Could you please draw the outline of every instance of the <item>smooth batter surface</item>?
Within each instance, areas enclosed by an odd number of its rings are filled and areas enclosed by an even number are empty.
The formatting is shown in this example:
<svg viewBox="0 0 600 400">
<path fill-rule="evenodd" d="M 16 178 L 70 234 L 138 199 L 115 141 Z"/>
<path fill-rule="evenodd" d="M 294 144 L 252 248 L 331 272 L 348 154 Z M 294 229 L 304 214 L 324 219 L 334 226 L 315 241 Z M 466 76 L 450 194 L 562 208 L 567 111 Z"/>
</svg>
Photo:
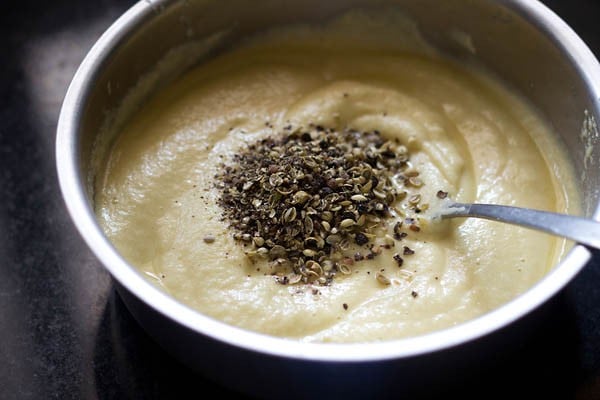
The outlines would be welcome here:
<svg viewBox="0 0 600 400">
<path fill-rule="evenodd" d="M 384 340 L 411 336 L 448 327 L 478 316 L 518 296 L 534 284 L 564 255 L 566 243 L 560 239 L 517 227 L 476 219 L 428 224 L 402 241 L 416 252 L 399 269 L 388 250 L 374 261 L 357 263 L 349 276 L 338 276 L 331 286 L 280 285 L 259 265 L 251 264 L 221 218 L 213 178 L 219 168 L 241 145 L 282 130 L 289 123 L 299 126 L 313 123 L 337 128 L 376 129 L 390 137 L 398 137 L 410 150 L 412 166 L 421 172 L 423 198 L 433 200 L 438 190 L 446 190 L 457 201 L 494 203 L 565 212 L 576 211 L 576 199 L 568 196 L 571 170 L 547 126 L 525 103 L 488 77 L 439 58 L 417 35 L 411 24 L 398 17 L 376 17 L 353 13 L 322 28 L 292 28 L 262 37 L 195 69 L 158 94 L 134 116 L 112 148 L 97 191 L 97 214 L 104 229 L 123 256 L 153 281 L 182 302 L 226 323 L 269 334 L 308 341 L 346 342 Z M 385 287 L 374 278 L 382 269 L 393 283 Z M 206 236 L 215 236 L 215 243 L 205 243 Z"/>
</svg>

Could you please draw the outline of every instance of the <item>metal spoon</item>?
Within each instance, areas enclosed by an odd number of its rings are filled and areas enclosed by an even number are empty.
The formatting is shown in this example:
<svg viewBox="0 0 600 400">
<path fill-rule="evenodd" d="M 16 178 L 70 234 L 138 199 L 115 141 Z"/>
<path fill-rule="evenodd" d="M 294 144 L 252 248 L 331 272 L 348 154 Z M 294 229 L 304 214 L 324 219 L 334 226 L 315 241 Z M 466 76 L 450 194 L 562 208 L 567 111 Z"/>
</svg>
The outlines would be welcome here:
<svg viewBox="0 0 600 400">
<path fill-rule="evenodd" d="M 596 249 L 600 249 L 600 223 L 594 220 L 562 214 L 517 207 L 487 204 L 477 204 L 457 203 L 447 199 L 442 210 L 438 211 L 437 216 L 442 219 L 461 217 L 475 217 L 513 224 L 542 231 L 569 239 Z"/>
</svg>

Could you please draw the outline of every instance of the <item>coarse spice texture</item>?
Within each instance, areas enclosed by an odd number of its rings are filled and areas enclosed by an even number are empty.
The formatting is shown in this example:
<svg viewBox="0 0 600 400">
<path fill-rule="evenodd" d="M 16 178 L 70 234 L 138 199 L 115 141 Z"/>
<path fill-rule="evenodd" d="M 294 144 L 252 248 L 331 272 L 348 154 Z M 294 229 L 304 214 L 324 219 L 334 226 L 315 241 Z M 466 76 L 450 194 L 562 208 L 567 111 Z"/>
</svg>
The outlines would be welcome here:
<svg viewBox="0 0 600 400">
<path fill-rule="evenodd" d="M 234 230 L 234 238 L 252 248 L 245 253 L 252 259 L 264 258 L 269 261 L 274 274 L 282 284 L 306 283 L 329 285 L 337 273 L 349 274 L 357 256 L 349 251 L 352 245 L 362 246 L 369 250 L 368 260 L 382 251 L 373 245 L 378 232 L 388 218 L 394 216 L 393 204 L 407 196 L 404 186 L 422 187 L 423 183 L 418 177 L 418 172 L 410 168 L 407 148 L 396 140 L 388 140 L 377 130 L 365 132 L 351 129 L 339 130 L 312 125 L 307 128 L 293 128 L 290 124 L 278 135 L 266 138 L 248 146 L 233 156 L 231 162 L 222 165 L 222 171 L 214 177 L 221 192 L 219 203 L 223 210 L 223 216 Z M 412 195 L 408 202 L 418 211 L 419 196 Z M 394 239 L 388 236 L 383 246 L 389 248 L 393 246 Z"/>
</svg>

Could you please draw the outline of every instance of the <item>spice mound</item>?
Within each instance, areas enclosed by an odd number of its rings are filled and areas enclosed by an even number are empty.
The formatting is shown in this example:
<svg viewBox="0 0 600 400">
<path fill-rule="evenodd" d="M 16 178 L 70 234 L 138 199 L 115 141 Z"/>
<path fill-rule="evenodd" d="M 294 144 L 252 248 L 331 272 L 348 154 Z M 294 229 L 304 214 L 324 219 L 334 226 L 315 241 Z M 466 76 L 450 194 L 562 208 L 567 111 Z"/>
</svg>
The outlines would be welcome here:
<svg viewBox="0 0 600 400">
<path fill-rule="evenodd" d="M 245 253 L 251 260 L 266 259 L 280 284 L 306 283 L 330 285 L 337 273 L 347 274 L 351 272 L 349 266 L 365 257 L 355 251 L 357 246 L 370 250 L 366 258 L 371 258 L 380 251 L 372 251 L 375 238 L 385 234 L 385 224 L 395 213 L 392 205 L 407 196 L 404 186 L 411 185 L 416 188 L 422 186 L 418 173 L 410 168 L 407 148 L 397 140 L 388 140 L 377 130 L 367 132 L 349 129 L 339 131 L 310 124 L 308 129 L 287 127 L 279 134 L 249 145 L 233 156 L 229 163 L 221 165 L 221 170 L 216 176 L 216 185 L 220 192 L 219 204 L 223 210 L 222 215 L 234 232 L 234 238 L 250 249 Z M 396 226 L 394 233 L 401 235 Z"/>
</svg>

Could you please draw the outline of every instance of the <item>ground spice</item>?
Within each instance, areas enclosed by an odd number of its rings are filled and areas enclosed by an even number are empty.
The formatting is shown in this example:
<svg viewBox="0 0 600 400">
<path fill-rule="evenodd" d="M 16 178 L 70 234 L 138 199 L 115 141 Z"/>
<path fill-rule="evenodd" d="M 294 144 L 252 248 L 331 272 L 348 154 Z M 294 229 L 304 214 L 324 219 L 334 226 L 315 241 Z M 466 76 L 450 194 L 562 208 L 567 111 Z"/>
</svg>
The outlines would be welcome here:
<svg viewBox="0 0 600 400">
<path fill-rule="evenodd" d="M 280 284 L 309 283 L 329 285 L 338 272 L 349 274 L 354 261 L 363 260 L 364 256 L 348 252 L 351 244 L 370 247 L 366 259 L 372 259 L 381 252 L 380 246 L 373 245 L 377 230 L 393 215 L 390 208 L 397 200 L 406 196 L 406 191 L 399 191 L 397 181 L 414 188 L 423 186 L 417 172 L 409 168 L 407 148 L 396 141 L 385 139 L 379 131 L 338 130 L 311 125 L 307 128 L 295 128 L 288 124 L 281 133 L 249 145 L 233 156 L 229 163 L 221 165 L 221 170 L 216 176 L 216 186 L 220 191 L 219 203 L 223 211 L 223 217 L 234 231 L 234 239 L 253 247 L 246 253 L 250 259 L 267 259 Z M 397 241 L 405 236 L 400 223 L 394 227 L 394 237 Z M 412 231 L 419 226 L 414 218 L 405 222 Z M 410 196 L 409 204 L 414 205 L 420 201 L 420 194 Z M 393 248 L 393 243 L 386 243 L 385 248 Z"/>
</svg>

